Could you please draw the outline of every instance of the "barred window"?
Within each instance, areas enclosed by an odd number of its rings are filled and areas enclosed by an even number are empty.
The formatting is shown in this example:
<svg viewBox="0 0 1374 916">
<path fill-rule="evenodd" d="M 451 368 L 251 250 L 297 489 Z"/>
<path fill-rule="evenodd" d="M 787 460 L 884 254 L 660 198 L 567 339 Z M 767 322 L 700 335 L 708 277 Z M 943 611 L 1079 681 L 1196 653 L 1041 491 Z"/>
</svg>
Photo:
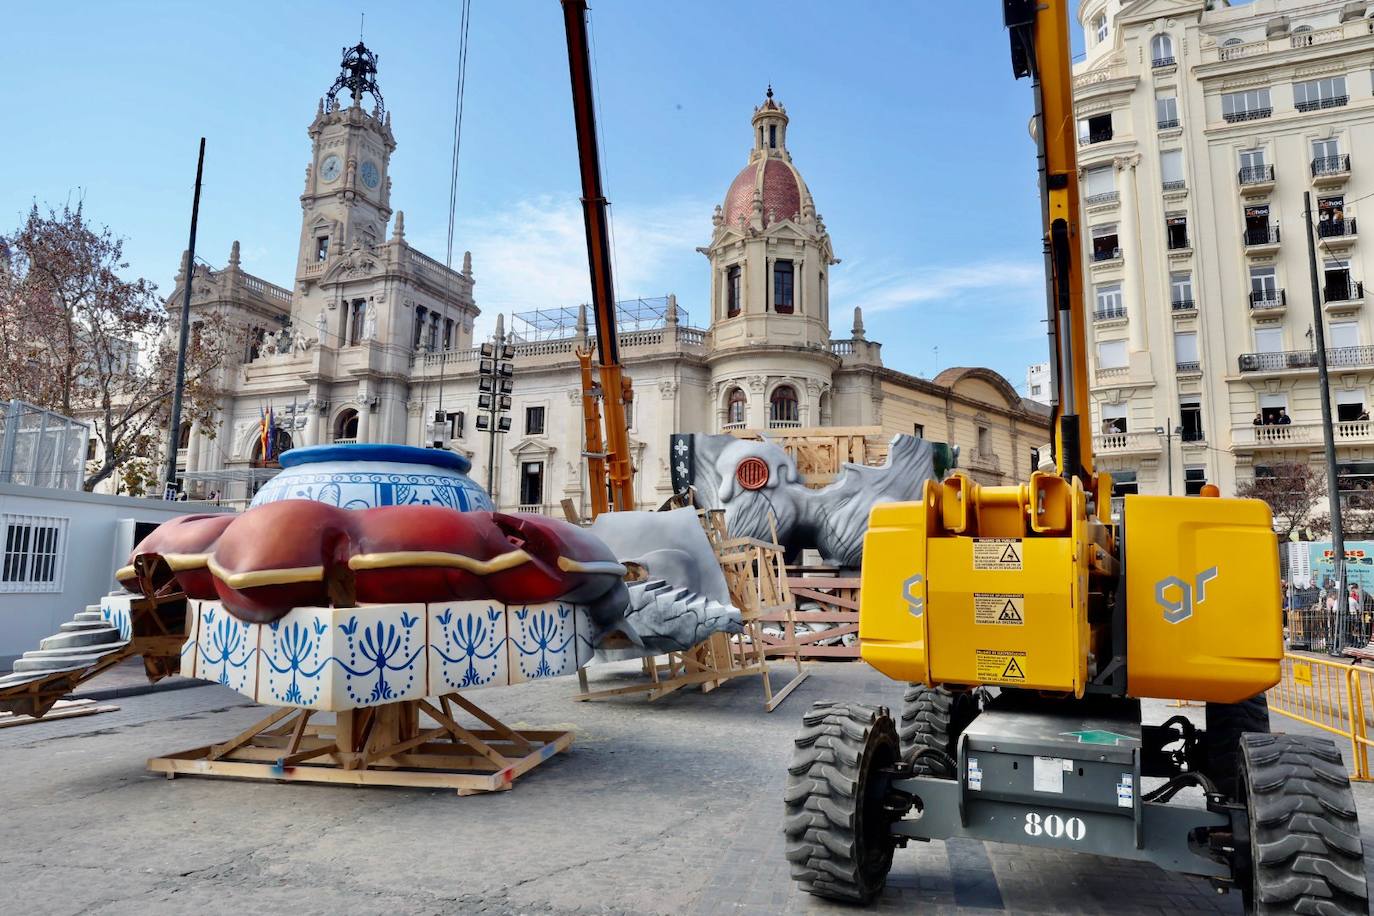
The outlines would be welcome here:
<svg viewBox="0 0 1374 916">
<path fill-rule="evenodd" d="M 61 592 L 63 581 L 67 519 L 61 518 L 6 514 L 0 517 L 4 530 L 4 548 L 3 559 L 0 563 L 0 592 Z"/>
</svg>

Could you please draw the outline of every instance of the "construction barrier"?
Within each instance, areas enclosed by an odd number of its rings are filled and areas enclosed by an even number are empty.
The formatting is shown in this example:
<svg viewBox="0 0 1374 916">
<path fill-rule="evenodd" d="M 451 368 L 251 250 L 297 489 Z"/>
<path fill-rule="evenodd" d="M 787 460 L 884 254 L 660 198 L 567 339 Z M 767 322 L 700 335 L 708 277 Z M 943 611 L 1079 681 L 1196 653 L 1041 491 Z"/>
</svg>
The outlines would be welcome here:
<svg viewBox="0 0 1374 916">
<path fill-rule="evenodd" d="M 1269 710 L 1344 739 L 1350 744 L 1350 752 L 1344 755 L 1354 780 L 1369 780 L 1368 749 L 1374 742 L 1368 735 L 1374 728 L 1374 669 L 1306 655 L 1286 653 L 1281 664 L 1281 680 L 1267 693 Z"/>
</svg>

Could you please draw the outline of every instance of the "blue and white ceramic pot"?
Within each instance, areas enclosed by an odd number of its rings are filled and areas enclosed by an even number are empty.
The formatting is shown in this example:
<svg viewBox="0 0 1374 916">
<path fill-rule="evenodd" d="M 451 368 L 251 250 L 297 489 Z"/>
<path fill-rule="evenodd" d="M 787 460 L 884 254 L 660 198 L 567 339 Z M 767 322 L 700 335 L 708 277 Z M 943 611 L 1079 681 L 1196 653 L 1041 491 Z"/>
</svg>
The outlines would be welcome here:
<svg viewBox="0 0 1374 916">
<path fill-rule="evenodd" d="M 283 452 L 279 461 L 284 469 L 261 488 L 251 501 L 252 507 L 286 499 L 309 499 L 352 510 L 394 505 L 441 505 L 464 511 L 493 509 L 490 499 L 482 487 L 466 476 L 472 465 L 466 457 L 449 451 L 388 444 L 349 444 L 300 447 Z"/>
</svg>

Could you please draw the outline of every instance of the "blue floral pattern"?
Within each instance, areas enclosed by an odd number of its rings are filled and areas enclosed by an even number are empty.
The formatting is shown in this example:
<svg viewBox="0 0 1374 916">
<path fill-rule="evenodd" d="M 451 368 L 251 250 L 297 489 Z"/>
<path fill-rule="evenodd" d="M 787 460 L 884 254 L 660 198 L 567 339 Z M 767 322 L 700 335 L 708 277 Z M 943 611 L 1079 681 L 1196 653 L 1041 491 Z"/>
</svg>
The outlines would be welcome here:
<svg viewBox="0 0 1374 916">
<path fill-rule="evenodd" d="M 510 658 L 512 682 L 547 678 L 570 674 L 576 670 L 575 633 L 575 620 L 571 605 L 554 604 L 512 609 L 508 618 L 508 637 L 511 647 Z"/>
<path fill-rule="evenodd" d="M 258 652 L 256 627 L 229 614 L 221 607 L 207 603 L 202 607 L 197 645 L 199 660 L 197 675 L 203 679 L 212 680 L 240 692 L 253 683 L 256 673 L 255 658 Z"/>
<path fill-rule="evenodd" d="M 312 472 L 289 467 L 264 485 L 251 502 L 255 506 L 287 499 L 305 499 L 350 509 L 397 505 L 440 505 L 464 511 L 492 509 L 491 502 L 482 488 L 465 476 L 454 473 L 387 473 L 372 471 L 330 471 Z"/>
<path fill-rule="evenodd" d="M 472 602 L 464 604 L 431 607 L 430 639 L 432 656 L 431 669 L 431 693 L 443 693 L 451 690 L 505 684 L 509 682 L 507 655 L 506 614 L 503 606 L 481 602 Z"/>
</svg>

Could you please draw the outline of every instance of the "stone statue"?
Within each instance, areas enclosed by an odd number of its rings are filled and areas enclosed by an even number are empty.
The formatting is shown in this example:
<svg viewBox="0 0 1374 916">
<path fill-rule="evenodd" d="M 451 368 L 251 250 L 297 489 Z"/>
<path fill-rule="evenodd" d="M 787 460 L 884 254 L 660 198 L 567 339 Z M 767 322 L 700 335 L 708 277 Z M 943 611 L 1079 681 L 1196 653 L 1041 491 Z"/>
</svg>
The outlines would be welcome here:
<svg viewBox="0 0 1374 916">
<path fill-rule="evenodd" d="M 262 353 L 266 356 L 274 356 L 277 352 L 277 337 L 273 334 L 266 334 L 262 346 Z"/>
<path fill-rule="evenodd" d="M 328 332 L 327 317 L 322 309 L 317 315 L 316 322 L 316 334 L 318 343 L 323 346 L 326 342 Z"/>
<path fill-rule="evenodd" d="M 366 312 L 362 336 L 364 340 L 369 341 L 376 339 L 377 329 L 377 310 L 375 304 L 369 302 Z"/>
</svg>

